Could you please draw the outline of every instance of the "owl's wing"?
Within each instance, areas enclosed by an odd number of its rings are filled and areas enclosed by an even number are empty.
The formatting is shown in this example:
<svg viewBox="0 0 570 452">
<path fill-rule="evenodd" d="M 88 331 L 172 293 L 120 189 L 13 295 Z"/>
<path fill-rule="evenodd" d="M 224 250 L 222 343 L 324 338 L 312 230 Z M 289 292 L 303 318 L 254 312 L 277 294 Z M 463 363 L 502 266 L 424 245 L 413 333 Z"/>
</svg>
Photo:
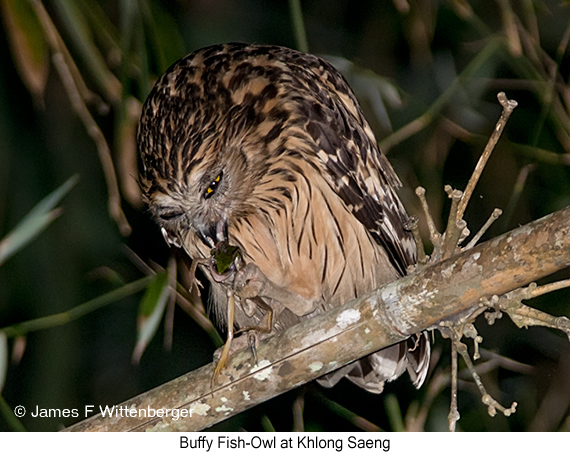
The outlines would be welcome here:
<svg viewBox="0 0 570 452">
<path fill-rule="evenodd" d="M 416 248 L 412 234 L 403 227 L 408 221 L 408 217 L 394 190 L 401 185 L 391 165 L 365 131 L 366 123 L 361 113 L 357 110 L 359 117 L 355 117 L 341 100 L 325 100 L 317 109 L 320 115 L 312 115 L 306 128 L 318 147 L 318 156 L 330 175 L 329 183 L 348 208 L 365 227 L 376 242 L 384 247 L 392 263 L 402 276 L 406 274 L 406 268 L 416 262 Z M 331 104 L 332 108 L 322 107 Z M 328 93 L 319 93 L 328 97 Z"/>
<path fill-rule="evenodd" d="M 373 135 L 353 97 L 345 92 L 345 96 L 335 102 L 326 99 L 316 110 L 320 115 L 312 115 L 306 128 L 317 145 L 317 155 L 331 177 L 329 182 L 350 211 L 365 227 L 373 239 L 385 249 L 391 262 L 403 277 L 406 273 L 406 268 L 416 262 L 417 254 L 415 242 L 411 233 L 403 227 L 408 222 L 408 217 L 394 190 L 401 184 L 391 165 L 372 139 Z M 414 385 L 419 388 L 425 379 L 429 366 L 431 349 L 426 332 L 374 353 L 317 380 L 322 386 L 331 387 L 342 377 L 346 377 L 356 384 L 373 393 L 382 393 L 385 381 L 392 381 L 407 370 Z M 323 109 L 323 104 L 332 107 Z"/>
</svg>

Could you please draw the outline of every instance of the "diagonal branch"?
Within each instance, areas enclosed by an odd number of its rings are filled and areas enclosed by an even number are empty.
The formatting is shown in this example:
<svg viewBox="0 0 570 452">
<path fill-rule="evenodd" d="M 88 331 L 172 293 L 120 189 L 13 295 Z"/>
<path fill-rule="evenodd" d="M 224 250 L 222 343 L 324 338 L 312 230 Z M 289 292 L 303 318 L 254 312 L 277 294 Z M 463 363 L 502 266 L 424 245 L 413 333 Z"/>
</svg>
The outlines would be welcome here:
<svg viewBox="0 0 570 452">
<path fill-rule="evenodd" d="M 201 430 L 379 349 L 386 347 L 420 331 L 437 327 L 444 320 L 455 320 L 484 307 L 481 299 L 503 294 L 562 269 L 570 265 L 570 206 L 552 214 L 394 282 L 334 310 L 306 321 L 260 343 L 257 349 L 259 365 L 253 366 L 250 350 L 240 350 L 231 356 L 225 374 L 219 376 L 220 386 L 211 390 L 210 383 L 214 366 L 210 364 L 124 402 L 122 406 L 132 409 L 192 409 L 192 416 L 173 420 L 173 414 L 149 417 L 142 412 L 137 416 L 104 417 L 97 415 L 71 426 L 67 431 L 133 431 L 156 430 L 178 431 Z"/>
</svg>

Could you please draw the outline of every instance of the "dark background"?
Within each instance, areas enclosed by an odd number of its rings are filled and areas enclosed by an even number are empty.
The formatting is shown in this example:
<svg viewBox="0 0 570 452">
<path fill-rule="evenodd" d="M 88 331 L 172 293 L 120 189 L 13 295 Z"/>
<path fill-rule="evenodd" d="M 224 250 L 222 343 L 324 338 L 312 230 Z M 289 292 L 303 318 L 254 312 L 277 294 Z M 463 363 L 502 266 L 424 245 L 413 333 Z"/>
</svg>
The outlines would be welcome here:
<svg viewBox="0 0 570 452">
<path fill-rule="evenodd" d="M 81 179 L 60 204 L 64 211 L 43 233 L 0 267 L 0 328 L 70 309 L 144 275 L 125 252 L 127 246 L 144 261 L 166 266 L 170 251 L 136 195 L 136 164 L 131 143 L 135 115 L 157 75 L 183 55 L 209 44 L 232 41 L 276 44 L 299 48 L 287 0 L 98 1 L 46 0 L 44 5 L 90 90 L 98 96 L 85 102 L 110 146 L 121 187 L 122 206 L 133 232 L 124 236 L 106 210 L 108 192 L 96 146 L 73 109 L 33 9 L 28 5 L 17 14 L 26 20 L 10 28 L 7 17 L 19 0 L 1 0 L 3 16 L 0 45 L 0 237 L 4 237 L 35 204 L 76 173 Z M 449 207 L 443 185 L 463 189 L 501 111 L 495 95 L 501 90 L 519 103 L 485 171 L 466 215 L 470 230 L 476 232 L 496 206 L 506 211 L 485 237 L 497 235 L 570 204 L 570 132 L 569 39 L 570 5 L 562 1 L 308 0 L 302 2 L 309 52 L 333 57 L 354 88 L 378 137 L 406 187 L 400 192 L 410 214 L 420 214 L 413 188 L 423 185 L 440 230 Z M 140 292 L 66 324 L 26 334 L 24 355 L 10 361 L 1 395 L 10 407 L 80 409 L 86 405 L 116 404 L 211 361 L 215 346 L 207 333 L 178 307 L 175 312 L 172 350 L 163 347 L 164 330 L 161 324 L 138 365 L 130 360 L 137 340 L 137 312 L 144 293 Z M 475 323 L 484 338 L 483 347 L 507 358 L 493 358 L 491 369 L 482 375 L 489 391 L 504 405 L 519 402 L 516 415 L 489 417 L 469 376 L 460 383 L 458 429 L 471 431 L 570 430 L 570 346 L 565 335 L 541 328 L 519 330 L 505 317 L 490 328 L 482 318 Z M 449 385 L 441 376 L 449 373 L 449 344 L 435 332 L 434 354 L 438 359 L 425 386 L 416 392 L 406 377 L 387 385 L 384 395 L 370 395 L 347 382 L 327 391 L 314 384 L 293 390 L 215 427 L 221 430 L 287 430 L 296 429 L 336 431 L 365 428 L 446 430 L 449 405 Z M 528 303 L 556 315 L 570 315 L 567 289 Z M 80 419 L 34 418 L 28 414 L 20 420 L 28 431 L 56 430 Z M 393 133 L 422 116 L 426 126 L 391 145 Z M 23 69 L 18 59 L 29 49 L 37 49 L 41 62 L 35 70 Z M 0 415 L 0 430 L 16 428 L 6 415 Z M 425 409 L 427 421 L 412 424 L 419 406 Z M 34 93 L 26 79 L 34 76 L 39 80 Z M 26 46 L 16 41 L 21 35 L 30 38 Z M 103 67 L 109 72 L 102 78 L 97 69 Z M 8 342 L 10 354 L 15 343 L 11 336 Z M 93 20 L 93 11 L 106 20 Z M 127 106 L 135 110 L 128 121 Z M 525 171 L 529 176 L 516 187 Z"/>
</svg>

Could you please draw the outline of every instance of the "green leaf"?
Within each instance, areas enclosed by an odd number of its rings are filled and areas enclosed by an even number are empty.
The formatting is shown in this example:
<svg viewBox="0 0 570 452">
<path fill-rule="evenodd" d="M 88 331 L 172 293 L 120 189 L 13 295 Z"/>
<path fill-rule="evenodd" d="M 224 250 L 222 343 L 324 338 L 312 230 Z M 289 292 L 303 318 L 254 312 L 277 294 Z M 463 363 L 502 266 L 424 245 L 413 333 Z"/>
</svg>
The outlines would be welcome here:
<svg viewBox="0 0 570 452">
<path fill-rule="evenodd" d="M 12 431 L 23 432 L 27 431 L 21 422 L 15 415 L 13 410 L 4 399 L 0 394 L 0 417 L 2 417 L 8 426 Z"/>
<path fill-rule="evenodd" d="M 68 45 L 76 50 L 79 58 L 83 65 L 85 70 L 93 80 L 106 100 L 112 104 L 116 104 L 119 100 L 121 96 L 122 88 L 118 80 L 111 71 L 108 66 L 103 55 L 93 40 L 93 36 L 89 21 L 86 17 L 86 13 L 81 6 L 81 2 L 74 0 L 53 0 L 52 5 L 66 33 Z"/>
<path fill-rule="evenodd" d="M 36 102 L 41 105 L 49 71 L 49 54 L 40 23 L 29 1 L 15 0 L 0 0 L 0 9 L 15 66 L 24 83 Z"/>
<path fill-rule="evenodd" d="M 309 52 L 308 44 L 302 10 L 300 0 L 289 0 L 289 7 L 291 18 L 291 20 L 294 32 L 296 45 L 297 49 L 303 52 Z"/>
<path fill-rule="evenodd" d="M 401 432 L 405 431 L 405 424 L 403 418 L 401 409 L 397 397 L 393 394 L 387 394 L 384 399 L 384 403 L 387 414 L 390 421 L 391 427 L 394 431 Z"/>
<path fill-rule="evenodd" d="M 145 29 L 151 50 L 157 63 L 159 72 L 161 73 L 166 70 L 169 66 L 186 53 L 186 49 L 183 38 L 175 20 L 164 8 L 164 2 L 153 0 L 148 0 L 141 3 L 141 7 Z"/>
<path fill-rule="evenodd" d="M 60 214 L 60 209 L 53 209 L 59 202 L 76 184 L 79 178 L 78 175 L 73 176 L 57 189 L 45 198 L 32 209 L 0 243 L 0 266 L 10 257 L 33 240 L 42 231 Z"/>
<path fill-rule="evenodd" d="M 17 337 L 31 332 L 55 327 L 67 324 L 92 312 L 131 295 L 150 285 L 155 277 L 153 276 L 147 276 L 138 280 L 126 284 L 116 289 L 97 297 L 66 311 L 34 319 L 4 327 L 0 331 L 10 337 Z"/>
<path fill-rule="evenodd" d="M 156 275 L 153 281 L 148 288 L 139 307 L 137 343 L 134 350 L 132 358 L 134 362 L 138 363 L 144 351 L 156 332 L 165 309 L 169 294 L 168 275 L 163 272 Z"/>
<path fill-rule="evenodd" d="M 82 9 L 91 29 L 95 36 L 97 42 L 100 42 L 105 54 L 107 61 L 111 60 L 110 55 L 116 53 L 118 57 L 120 50 L 120 33 L 118 29 L 113 23 L 101 5 L 95 0 L 82 0 Z"/>
<path fill-rule="evenodd" d="M 0 394 L 1 394 L 5 383 L 8 367 L 8 343 L 6 334 L 0 330 Z"/>
</svg>

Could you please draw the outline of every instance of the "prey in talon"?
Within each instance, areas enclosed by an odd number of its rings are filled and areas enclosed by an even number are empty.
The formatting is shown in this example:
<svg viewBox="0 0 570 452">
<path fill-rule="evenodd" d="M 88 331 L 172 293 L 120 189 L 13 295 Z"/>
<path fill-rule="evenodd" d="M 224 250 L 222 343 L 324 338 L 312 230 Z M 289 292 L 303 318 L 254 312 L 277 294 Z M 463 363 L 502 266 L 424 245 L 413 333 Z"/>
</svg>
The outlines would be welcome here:
<svg viewBox="0 0 570 452">
<path fill-rule="evenodd" d="M 222 241 L 217 243 L 211 251 L 211 256 L 209 269 L 214 280 L 218 282 L 222 282 L 234 276 L 236 271 L 240 269 L 243 265 L 243 261 L 240 252 L 239 247 L 230 245 L 227 241 Z"/>
<path fill-rule="evenodd" d="M 229 284 L 226 292 L 228 300 L 227 313 L 227 339 L 222 349 L 212 377 L 212 388 L 216 384 L 216 380 L 222 369 L 226 366 L 230 352 L 234 335 L 248 331 L 271 332 L 272 311 L 270 306 L 263 302 L 260 297 L 256 297 L 251 301 L 267 311 L 268 324 L 266 328 L 254 326 L 243 328 L 234 333 L 235 309 L 235 304 L 236 294 L 232 283 L 234 282 L 236 273 L 244 266 L 239 247 L 230 245 L 227 241 L 218 242 L 211 252 L 211 257 L 209 265 L 210 274 L 215 281 L 220 283 L 225 282 Z M 248 341 L 255 361 L 257 362 L 257 352 L 255 348 L 255 336 L 248 336 Z M 245 314 L 252 311 L 244 308 Z M 250 300 L 243 300 L 244 303 Z"/>
<path fill-rule="evenodd" d="M 267 324 L 265 327 L 253 326 L 243 328 L 234 333 L 235 311 L 236 292 L 233 286 L 236 274 L 245 266 L 240 252 L 239 247 L 230 245 L 226 239 L 217 243 L 211 251 L 211 257 L 208 264 L 209 273 L 214 280 L 219 283 L 223 283 L 227 285 L 226 296 L 227 294 L 227 339 L 222 349 L 212 377 L 211 386 L 214 387 L 216 382 L 217 377 L 221 371 L 226 365 L 229 357 L 234 335 L 244 332 L 249 332 L 251 333 L 256 331 L 270 333 L 272 328 L 272 308 L 267 304 L 258 295 L 251 300 L 238 297 L 244 312 L 248 315 L 253 315 L 256 305 L 267 312 Z M 251 334 L 248 337 L 248 342 L 255 361 L 257 364 L 257 355 L 255 341 L 255 335 Z"/>
</svg>

